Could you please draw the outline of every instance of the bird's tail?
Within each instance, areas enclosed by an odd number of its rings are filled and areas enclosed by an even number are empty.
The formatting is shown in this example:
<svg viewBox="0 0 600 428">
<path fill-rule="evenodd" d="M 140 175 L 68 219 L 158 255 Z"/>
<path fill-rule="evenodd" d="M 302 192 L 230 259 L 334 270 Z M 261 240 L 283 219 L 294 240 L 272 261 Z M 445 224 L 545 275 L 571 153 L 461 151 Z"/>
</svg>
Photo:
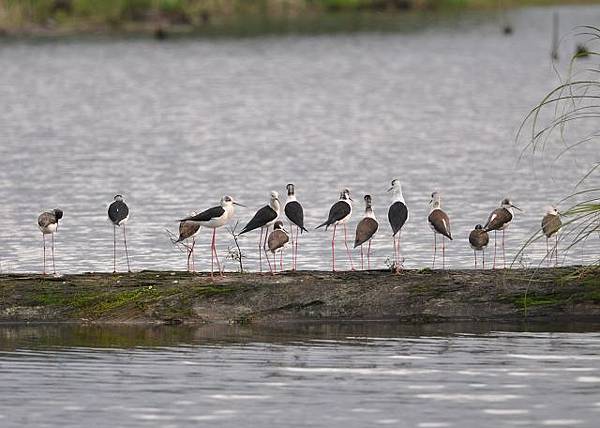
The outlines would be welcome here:
<svg viewBox="0 0 600 428">
<path fill-rule="evenodd" d="M 301 228 L 300 226 L 301 231 L 301 235 L 303 232 L 307 232 L 308 234 L 308 230 L 303 226 Z"/>
</svg>

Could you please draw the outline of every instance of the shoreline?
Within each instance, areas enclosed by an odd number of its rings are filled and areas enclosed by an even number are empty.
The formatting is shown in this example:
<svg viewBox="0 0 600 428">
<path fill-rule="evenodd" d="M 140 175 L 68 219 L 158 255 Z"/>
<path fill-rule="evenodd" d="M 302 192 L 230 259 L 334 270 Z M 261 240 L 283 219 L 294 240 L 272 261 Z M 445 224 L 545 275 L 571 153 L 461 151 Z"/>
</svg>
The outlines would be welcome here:
<svg viewBox="0 0 600 428">
<path fill-rule="evenodd" d="M 600 319 L 600 271 L 597 267 L 574 267 L 502 270 L 407 270 L 397 275 L 386 271 L 329 272 L 317 271 L 288 272 L 276 275 L 249 273 L 227 273 L 225 277 L 211 280 L 210 274 L 167 271 L 145 271 L 128 274 L 90 273 L 50 277 L 34 274 L 0 274 L 0 323 L 38 322 L 158 324 L 246 324 L 312 322 L 392 322 L 414 324 L 484 321 L 506 322 L 537 321 L 594 322 Z"/>
<path fill-rule="evenodd" d="M 77 10 L 40 10 L 37 16 L 27 17 L 23 10 L 15 14 L 15 18 L 11 20 L 11 11 L 0 11 L 0 41 L 21 40 L 46 40 L 102 38 L 153 38 L 159 40 L 174 38 L 208 38 L 249 37 L 275 35 L 314 35 L 376 31 L 394 33 L 410 31 L 419 31 L 431 25 L 439 25 L 438 18 L 457 16 L 464 14 L 479 14 L 484 19 L 491 19 L 497 22 L 500 30 L 510 23 L 505 14 L 511 11 L 526 8 L 571 7 L 600 6 L 600 0 L 531 0 L 523 2 L 506 2 L 500 9 L 496 0 L 467 2 L 463 4 L 449 3 L 433 7 L 417 2 L 409 8 L 392 7 L 371 9 L 363 7 L 322 8 L 290 11 L 276 9 L 260 10 L 249 10 L 245 13 L 233 13 L 217 10 L 212 11 L 184 10 L 170 12 L 152 9 L 137 12 L 135 16 L 129 17 L 124 9 L 124 16 L 118 17 L 113 14 L 77 16 Z"/>
</svg>

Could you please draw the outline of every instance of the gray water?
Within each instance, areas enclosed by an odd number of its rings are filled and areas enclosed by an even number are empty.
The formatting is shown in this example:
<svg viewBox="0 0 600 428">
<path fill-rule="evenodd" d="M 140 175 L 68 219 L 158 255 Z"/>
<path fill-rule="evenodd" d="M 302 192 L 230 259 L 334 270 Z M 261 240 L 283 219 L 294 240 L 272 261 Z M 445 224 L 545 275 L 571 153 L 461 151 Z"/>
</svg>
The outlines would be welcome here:
<svg viewBox="0 0 600 428">
<path fill-rule="evenodd" d="M 0 427 L 69 427 L 92 426 L 134 427 L 249 426 L 304 426 L 349 427 L 380 426 L 413 427 L 474 427 L 557 426 L 596 427 L 600 409 L 600 335 L 597 328 L 585 333 L 577 326 L 520 326 L 473 324 L 415 327 L 384 324 L 313 324 L 251 327 L 218 326 L 196 327 L 171 327 L 23 326 L 0 326 Z"/>
<path fill-rule="evenodd" d="M 355 213 L 349 225 L 350 240 L 363 211 L 362 196 L 370 192 L 381 227 L 373 243 L 373 267 L 383 268 L 393 253 L 387 215 L 389 196 L 386 191 L 392 178 L 401 178 L 411 217 L 402 236 L 406 268 L 430 265 L 433 236 L 426 223 L 429 196 L 434 189 L 442 193 L 443 206 L 450 216 L 455 240 L 447 245 L 447 266 L 472 267 L 472 254 L 465 237 L 508 194 L 522 209 L 507 234 L 508 261 L 540 224 L 544 206 L 556 202 L 569 193 L 595 154 L 591 145 L 555 164 L 549 154 L 545 160 L 516 162 L 523 145 L 515 145 L 515 133 L 528 110 L 559 82 L 549 58 L 552 9 L 524 9 L 509 13 L 516 33 L 509 37 L 502 35 L 494 15 L 477 22 L 453 16 L 413 33 L 389 34 L 367 33 L 324 36 L 279 36 L 245 39 L 124 40 L 0 41 L 0 216 L 0 259 L 3 271 L 40 271 L 42 239 L 35 222 L 40 211 L 60 206 L 66 213 L 57 237 L 57 267 L 60 272 L 101 271 L 112 270 L 112 228 L 106 218 L 106 208 L 116 192 L 124 194 L 132 212 L 128 230 L 133 269 L 185 269 L 185 255 L 171 245 L 164 229 L 176 230 L 176 218 L 215 205 L 222 194 L 230 194 L 250 208 L 236 210 L 242 226 L 266 200 L 271 189 L 284 193 L 287 182 L 296 183 L 299 200 L 304 204 L 309 233 L 301 239 L 299 269 L 329 269 L 330 233 L 311 229 L 325 219 L 341 188 L 350 187 L 355 199 Z M 563 35 L 578 25 L 600 23 L 600 7 L 559 8 Z M 561 255 L 560 263 L 586 263 L 598 258 L 599 246 L 596 239 Z M 240 239 L 250 269 L 255 269 L 257 232 Z M 545 252 L 544 241 L 528 249 L 518 265 L 538 265 Z M 208 269 L 209 231 L 200 234 L 197 267 Z M 558 69 L 564 70 L 574 49 L 574 38 L 566 35 Z M 218 231 L 219 253 L 224 258 L 233 242 L 225 230 Z M 339 268 L 348 267 L 339 241 Z M 227 261 L 226 269 L 236 269 L 235 262 Z"/>
</svg>

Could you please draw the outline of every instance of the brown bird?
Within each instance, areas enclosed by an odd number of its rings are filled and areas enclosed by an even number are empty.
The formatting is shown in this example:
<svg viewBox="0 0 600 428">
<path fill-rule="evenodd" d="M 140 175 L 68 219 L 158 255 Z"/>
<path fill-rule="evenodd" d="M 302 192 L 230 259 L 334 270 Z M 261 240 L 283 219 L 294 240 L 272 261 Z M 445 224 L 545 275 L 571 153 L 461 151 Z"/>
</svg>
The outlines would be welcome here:
<svg viewBox="0 0 600 428">
<path fill-rule="evenodd" d="M 364 269 L 364 265 L 363 244 L 368 241 L 367 257 L 368 269 L 370 269 L 370 258 L 371 240 L 375 233 L 377 232 L 379 224 L 375 217 L 372 207 L 372 199 L 370 195 L 365 195 L 364 200 L 366 205 L 364 217 L 359 222 L 356 229 L 356 235 L 354 244 L 354 248 L 361 246 L 361 269 Z"/>
<path fill-rule="evenodd" d="M 493 267 L 495 270 L 496 262 L 497 234 L 498 229 L 502 231 L 502 246 L 504 265 L 506 268 L 505 245 L 505 231 L 510 224 L 514 216 L 513 208 L 521 211 L 521 209 L 511 203 L 510 199 L 506 198 L 502 200 L 500 207 L 492 211 L 484 227 L 486 232 L 493 231 L 495 232 L 494 239 L 495 239 L 494 246 L 494 256 Z"/>
<path fill-rule="evenodd" d="M 553 251 L 555 252 L 555 267 L 558 263 L 558 235 L 557 233 L 562 226 L 562 222 L 560 218 L 560 213 L 556 208 L 552 206 L 547 206 L 545 212 L 545 214 L 542 220 L 541 226 L 543 232 L 546 237 L 547 254 L 546 256 L 548 264 L 550 264 L 552 253 L 549 248 L 549 238 L 555 235 L 555 243 Z"/>
<path fill-rule="evenodd" d="M 442 245 L 443 269 L 445 269 L 445 245 L 444 236 L 451 240 L 453 239 L 451 235 L 450 226 L 450 221 L 448 216 L 445 212 L 441 210 L 441 198 L 438 192 L 434 192 L 431 196 L 430 204 L 432 205 L 428 219 L 429 224 L 434 233 L 434 251 L 432 268 L 435 268 L 435 262 L 437 247 L 437 234 L 442 234 Z"/>
<path fill-rule="evenodd" d="M 471 246 L 474 251 L 475 263 L 475 269 L 477 269 L 477 251 L 482 251 L 482 261 L 483 269 L 485 269 L 485 248 L 489 242 L 489 236 L 487 232 L 483 228 L 481 224 L 477 224 L 474 229 L 470 232 L 469 237 L 469 242 Z"/>
<path fill-rule="evenodd" d="M 271 270 L 271 273 L 275 274 L 277 266 L 275 258 L 275 253 L 278 252 L 280 253 L 280 271 L 283 270 L 283 251 L 284 247 L 289 241 L 289 236 L 287 232 L 283 229 L 283 223 L 281 220 L 277 220 L 273 225 L 274 229 L 269 235 L 267 241 L 268 248 L 273 255 L 274 263 L 273 262 L 274 269 Z"/>
<path fill-rule="evenodd" d="M 188 220 L 184 220 L 180 221 L 179 228 L 179 237 L 175 240 L 171 241 L 175 244 L 182 243 L 186 249 L 187 253 L 187 271 L 190 272 L 190 271 L 195 272 L 195 262 L 193 254 L 196 241 L 195 238 L 200 228 L 200 223 Z M 191 238 L 192 240 L 192 245 L 186 244 L 183 242 Z M 197 212 L 193 212 L 191 216 L 197 215 Z M 191 258 L 191 264 L 189 263 Z"/>
<path fill-rule="evenodd" d="M 56 209 L 41 213 L 38 218 L 38 226 L 42 233 L 43 237 L 43 274 L 46 275 L 46 235 L 49 234 L 52 236 L 52 245 L 51 243 L 52 257 L 53 273 L 56 275 L 54 249 L 54 234 L 57 230 L 58 226 L 58 222 L 63 216 L 63 211 L 59 209 Z"/>
</svg>

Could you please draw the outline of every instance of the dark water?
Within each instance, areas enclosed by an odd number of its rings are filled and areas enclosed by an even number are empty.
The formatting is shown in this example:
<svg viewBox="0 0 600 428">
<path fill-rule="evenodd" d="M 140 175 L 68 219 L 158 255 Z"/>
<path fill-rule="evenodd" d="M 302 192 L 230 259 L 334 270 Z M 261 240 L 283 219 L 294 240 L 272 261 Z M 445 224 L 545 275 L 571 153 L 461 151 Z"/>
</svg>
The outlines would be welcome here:
<svg viewBox="0 0 600 428">
<path fill-rule="evenodd" d="M 403 233 L 406 267 L 429 266 L 433 239 L 426 222 L 428 196 L 435 190 L 441 192 L 443 205 L 450 216 L 456 240 L 448 245 L 448 266 L 470 268 L 473 256 L 465 238 L 475 223 L 482 223 L 506 194 L 526 211 L 517 215 L 507 240 L 509 259 L 540 223 L 544 206 L 557 201 L 569 192 L 586 167 L 586 158 L 595 158 L 593 146 L 553 164 L 551 153 L 545 161 L 516 163 L 522 146 L 514 144 L 515 133 L 526 113 L 558 81 L 549 57 L 553 9 L 523 9 L 509 13 L 515 32 L 510 38 L 502 35 L 495 15 L 479 21 L 454 16 L 412 32 L 397 34 L 364 33 L 347 35 L 274 37 L 214 40 L 190 39 L 162 43 L 151 40 L 71 40 L 51 42 L 0 42 L 0 216 L 0 257 L 4 271 L 36 271 L 41 269 L 41 237 L 35 223 L 38 212 L 59 206 L 66 212 L 57 237 L 57 268 L 62 272 L 112 270 L 112 228 L 106 218 L 106 207 L 116 192 L 124 194 L 132 209 L 129 240 L 134 268 L 185 268 L 185 256 L 170 244 L 165 229 L 176 229 L 175 218 L 214 205 L 223 194 L 230 194 L 250 207 L 236 211 L 242 224 L 265 202 L 271 189 L 284 193 L 286 182 L 296 183 L 310 229 L 323 220 L 342 187 L 349 187 L 358 203 L 348 231 L 351 236 L 363 210 L 362 195 L 372 194 L 375 211 L 382 224 L 374 243 L 374 267 L 383 268 L 393 252 L 386 216 L 390 196 L 385 192 L 392 177 L 401 178 L 412 217 Z M 300 269 L 329 269 L 330 234 L 311 230 L 301 241 Z M 563 34 L 579 25 L 600 22 L 600 7 L 559 8 Z M 584 263 L 596 259 L 599 249 L 597 240 L 571 250 L 560 263 Z M 209 232 L 200 232 L 198 268 L 208 269 Z M 545 243 L 533 246 L 517 264 L 538 264 L 545 251 Z M 255 233 L 241 239 L 251 269 L 255 268 Z M 558 70 L 566 68 L 575 43 L 571 36 L 565 37 Z M 220 256 L 225 256 L 232 241 L 223 230 L 218 236 Z M 235 269 L 235 262 L 227 261 L 226 269 Z M 340 268 L 347 266 L 340 251 Z"/>
<path fill-rule="evenodd" d="M 412 427 L 555 426 L 595 427 L 600 409 L 600 328 L 596 326 L 500 325 L 478 324 L 407 326 L 384 324 L 319 324 L 248 327 L 229 326 L 187 327 L 112 327 L 56 325 L 30 326 L 0 325 L 0 426 L 5 427 L 35 426 L 46 427 L 115 426 L 121 427 L 256 426 L 319 426 L 336 427 L 389 426 Z"/>
</svg>

